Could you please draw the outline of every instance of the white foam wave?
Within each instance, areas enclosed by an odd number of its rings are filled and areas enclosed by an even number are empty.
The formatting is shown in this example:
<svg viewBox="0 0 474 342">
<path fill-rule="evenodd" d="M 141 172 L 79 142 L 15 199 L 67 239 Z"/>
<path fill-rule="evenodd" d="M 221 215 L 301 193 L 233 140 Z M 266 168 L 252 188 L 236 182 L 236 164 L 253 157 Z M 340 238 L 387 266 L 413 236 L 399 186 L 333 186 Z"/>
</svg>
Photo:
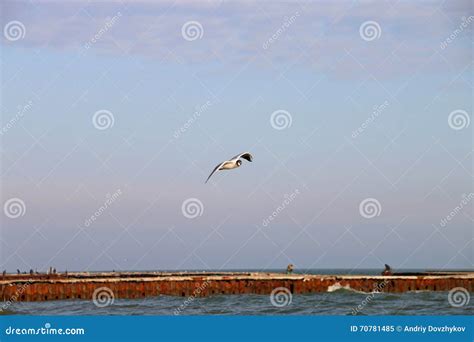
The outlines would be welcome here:
<svg viewBox="0 0 474 342">
<path fill-rule="evenodd" d="M 350 285 L 342 285 L 338 282 L 333 285 L 328 286 L 327 292 L 346 291 L 348 291 L 361 294 L 368 294 L 376 292 L 376 291 L 365 292 L 365 291 L 356 290 L 350 287 Z"/>
</svg>

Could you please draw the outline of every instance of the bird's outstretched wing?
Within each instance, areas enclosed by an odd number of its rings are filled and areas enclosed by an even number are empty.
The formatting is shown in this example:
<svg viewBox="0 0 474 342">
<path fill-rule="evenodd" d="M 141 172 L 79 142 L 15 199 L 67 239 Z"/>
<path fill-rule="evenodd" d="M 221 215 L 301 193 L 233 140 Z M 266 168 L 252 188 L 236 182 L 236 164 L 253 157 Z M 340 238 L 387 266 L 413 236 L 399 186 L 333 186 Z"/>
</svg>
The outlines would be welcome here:
<svg viewBox="0 0 474 342">
<path fill-rule="evenodd" d="M 251 154 L 248 152 L 243 152 L 245 153 L 241 153 L 232 158 L 232 160 L 234 160 L 242 158 L 248 160 L 246 161 L 252 162 L 253 158 Z"/>
<path fill-rule="evenodd" d="M 206 180 L 205 183 L 209 182 L 208 181 L 211 177 L 225 162 L 223 163 L 221 163 L 216 166 Z"/>
</svg>

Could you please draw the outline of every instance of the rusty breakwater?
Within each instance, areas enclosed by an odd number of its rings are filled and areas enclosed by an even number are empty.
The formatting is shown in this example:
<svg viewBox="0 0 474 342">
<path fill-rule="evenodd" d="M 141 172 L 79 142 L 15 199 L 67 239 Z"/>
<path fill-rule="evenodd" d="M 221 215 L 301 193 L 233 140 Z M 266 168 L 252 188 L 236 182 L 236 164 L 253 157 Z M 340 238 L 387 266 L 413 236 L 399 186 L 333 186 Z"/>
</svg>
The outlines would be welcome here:
<svg viewBox="0 0 474 342">
<path fill-rule="evenodd" d="M 180 272 L 176 273 L 160 272 L 109 272 L 105 273 L 33 274 L 6 274 L 0 278 L 0 298 L 4 301 L 40 301 L 74 299 L 92 299 L 95 291 L 104 287 L 112 291 L 115 298 L 142 298 L 152 296 L 166 295 L 187 297 L 192 296 L 196 297 L 223 294 L 270 294 L 275 288 L 284 287 L 294 294 L 332 291 L 341 288 L 351 289 L 356 291 L 371 292 L 375 290 L 383 292 L 430 291 L 448 291 L 456 287 L 462 287 L 470 292 L 474 292 L 474 272 L 456 272 L 406 273 L 387 276 L 359 275 L 322 275 L 243 272 Z"/>
</svg>

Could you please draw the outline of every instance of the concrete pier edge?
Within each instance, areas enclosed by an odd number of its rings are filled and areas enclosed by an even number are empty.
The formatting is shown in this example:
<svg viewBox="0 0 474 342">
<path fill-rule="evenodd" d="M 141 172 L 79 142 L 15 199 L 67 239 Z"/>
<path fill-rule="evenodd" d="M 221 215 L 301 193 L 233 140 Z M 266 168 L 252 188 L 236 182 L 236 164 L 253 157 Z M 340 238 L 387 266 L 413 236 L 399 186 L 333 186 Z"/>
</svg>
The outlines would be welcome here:
<svg viewBox="0 0 474 342">
<path fill-rule="evenodd" d="M 93 299 L 98 289 L 106 288 L 116 298 L 140 298 L 164 295 L 187 297 L 198 297 L 223 294 L 257 294 L 266 295 L 271 294 L 274 289 L 283 287 L 293 294 L 301 294 L 319 292 L 329 292 L 342 288 L 368 293 L 375 291 L 382 292 L 431 291 L 448 291 L 459 286 L 470 292 L 474 292 L 474 272 L 441 272 L 405 274 L 395 274 L 390 276 L 362 275 L 333 275 L 293 274 L 254 272 L 120 272 L 86 273 L 76 273 L 36 274 L 32 275 L 22 274 L 8 274 L 0 278 L 0 299 L 4 301 L 42 301 L 72 299 Z"/>
</svg>

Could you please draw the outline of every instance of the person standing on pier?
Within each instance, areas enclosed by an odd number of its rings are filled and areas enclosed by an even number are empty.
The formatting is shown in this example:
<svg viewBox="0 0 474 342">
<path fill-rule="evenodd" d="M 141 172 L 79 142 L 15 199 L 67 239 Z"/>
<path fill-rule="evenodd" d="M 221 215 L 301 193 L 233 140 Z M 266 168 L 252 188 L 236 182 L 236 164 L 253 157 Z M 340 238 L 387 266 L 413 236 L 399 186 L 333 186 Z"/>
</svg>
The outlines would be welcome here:
<svg viewBox="0 0 474 342">
<path fill-rule="evenodd" d="M 383 272 L 382 271 L 382 275 L 388 276 L 393 275 L 393 273 L 391 267 L 387 264 L 385 264 L 385 268 Z"/>
</svg>

